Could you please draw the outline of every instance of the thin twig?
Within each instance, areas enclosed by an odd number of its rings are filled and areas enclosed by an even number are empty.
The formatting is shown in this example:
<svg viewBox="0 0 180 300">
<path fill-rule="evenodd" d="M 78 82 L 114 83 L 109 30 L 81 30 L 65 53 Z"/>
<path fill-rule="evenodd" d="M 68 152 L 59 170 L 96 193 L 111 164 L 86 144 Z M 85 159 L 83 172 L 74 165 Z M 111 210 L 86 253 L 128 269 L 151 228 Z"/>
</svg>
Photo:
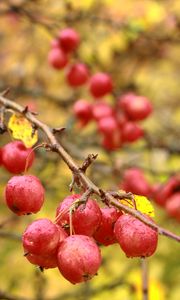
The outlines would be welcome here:
<svg viewBox="0 0 180 300">
<path fill-rule="evenodd" d="M 18 216 L 17 215 L 13 215 L 11 216 L 8 218 L 7 218 L 0 223 L 0 229 L 10 223 L 16 221 L 14 220 L 18 220 Z"/>
<path fill-rule="evenodd" d="M 149 293 L 148 292 L 149 288 L 148 290 L 148 263 L 146 258 L 142 258 L 141 261 L 141 267 L 142 283 L 142 300 L 148 300 L 149 297 L 148 296 Z"/>
<path fill-rule="evenodd" d="M 0 238 L 7 238 L 19 241 L 21 241 L 21 235 L 16 233 L 9 232 L 3 231 L 0 230 Z"/>
</svg>

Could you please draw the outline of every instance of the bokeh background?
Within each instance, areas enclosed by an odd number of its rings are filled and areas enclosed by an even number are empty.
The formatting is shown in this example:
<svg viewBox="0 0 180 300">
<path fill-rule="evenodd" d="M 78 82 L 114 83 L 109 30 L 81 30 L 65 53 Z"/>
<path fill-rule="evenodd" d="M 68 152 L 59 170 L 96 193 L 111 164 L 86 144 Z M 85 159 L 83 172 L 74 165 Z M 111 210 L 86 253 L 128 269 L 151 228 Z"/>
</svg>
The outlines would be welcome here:
<svg viewBox="0 0 180 300">
<path fill-rule="evenodd" d="M 179 172 L 180 168 L 179 154 L 180 150 L 180 108 L 179 104 L 180 94 L 179 84 L 180 78 L 180 0 L 149 1 L 93 0 L 66 1 L 52 0 L 0 0 L 0 91 L 10 87 L 10 98 L 24 105 L 31 103 L 39 114 L 38 117 L 52 127 L 67 127 L 61 138 L 62 143 L 80 165 L 88 153 L 99 153 L 98 158 L 88 171 L 88 176 L 98 185 L 106 189 L 117 189 L 121 181 L 123 171 L 132 166 L 141 167 L 146 177 L 153 184 L 157 182 L 164 183 L 171 176 Z M 71 181 L 71 174 L 67 167 L 56 154 L 46 152 L 41 149 L 36 151 L 36 161 L 29 172 L 38 176 L 46 189 L 46 201 L 42 210 L 35 216 L 14 217 L 5 204 L 3 195 L 5 184 L 12 175 L 0 167 L 0 299 L 25 300 L 46 299 L 50 300 L 67 299 L 109 299 L 138 300 L 142 299 L 141 288 L 141 263 L 139 259 L 127 259 L 118 245 L 102 247 L 103 263 L 97 276 L 89 282 L 74 286 L 67 282 L 56 269 L 46 271 L 42 273 L 34 266 L 27 262 L 23 254 L 20 237 L 25 228 L 31 221 L 41 217 L 50 217 L 53 221 L 58 203 L 69 194 L 69 185 Z M 114 93 L 106 97 L 106 101 L 113 104 L 119 95 L 127 91 L 132 91 L 149 98 L 154 108 L 153 114 L 142 124 L 147 133 L 145 138 L 133 144 L 121 148 L 113 152 L 107 152 L 100 145 L 100 137 L 93 122 L 84 128 L 79 128 L 72 111 L 73 103 L 81 97 L 93 102 L 94 101 L 88 90 L 87 85 L 77 89 L 70 88 L 65 80 L 66 68 L 58 72 L 50 66 L 47 59 L 51 42 L 61 29 L 68 27 L 76 28 L 81 37 L 81 42 L 77 51 L 72 55 L 71 62 L 81 61 L 88 65 L 92 73 L 100 71 L 107 72 L 113 77 Z M 158 248 L 154 256 L 149 259 L 150 300 L 180 300 L 180 254 L 178 242 L 160 236 Z M 154 204 L 157 223 L 175 233 L 180 233 L 179 223 L 168 216 L 165 210 Z M 0 147 L 11 140 L 9 135 L 5 134 L 0 137 Z M 39 139 L 44 140 L 44 136 L 40 134 Z"/>
</svg>

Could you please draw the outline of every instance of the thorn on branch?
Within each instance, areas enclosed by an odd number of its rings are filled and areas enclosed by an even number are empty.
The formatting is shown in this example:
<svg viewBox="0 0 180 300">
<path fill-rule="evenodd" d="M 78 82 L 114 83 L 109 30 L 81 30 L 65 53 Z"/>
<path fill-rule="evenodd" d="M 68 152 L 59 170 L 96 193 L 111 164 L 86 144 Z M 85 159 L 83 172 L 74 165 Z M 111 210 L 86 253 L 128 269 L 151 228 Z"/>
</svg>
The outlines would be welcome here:
<svg viewBox="0 0 180 300">
<path fill-rule="evenodd" d="M 28 106 L 25 106 L 25 107 L 22 112 L 22 114 L 26 115 L 26 113 L 30 112 L 28 113 L 32 113 L 31 114 L 36 116 L 37 114 L 38 116 L 38 112 L 31 111 Z"/>
<path fill-rule="evenodd" d="M 29 110 L 28 106 L 25 106 L 25 107 L 22 112 L 23 114 L 27 114 L 25 113 L 29 112 Z"/>
<path fill-rule="evenodd" d="M 8 88 L 4 90 L 1 94 L 2 98 L 3 97 L 7 96 L 10 91 L 10 87 L 8 87 Z"/>
<path fill-rule="evenodd" d="M 66 128 L 64 127 L 63 127 L 61 128 L 53 128 L 52 131 L 53 134 L 60 133 L 61 135 L 62 131 L 63 133 Z"/>
<path fill-rule="evenodd" d="M 84 173 L 86 172 L 87 168 L 91 165 L 93 161 L 97 158 L 98 154 L 89 154 L 87 158 L 85 160 L 82 165 L 82 166 L 78 169 Z"/>
</svg>

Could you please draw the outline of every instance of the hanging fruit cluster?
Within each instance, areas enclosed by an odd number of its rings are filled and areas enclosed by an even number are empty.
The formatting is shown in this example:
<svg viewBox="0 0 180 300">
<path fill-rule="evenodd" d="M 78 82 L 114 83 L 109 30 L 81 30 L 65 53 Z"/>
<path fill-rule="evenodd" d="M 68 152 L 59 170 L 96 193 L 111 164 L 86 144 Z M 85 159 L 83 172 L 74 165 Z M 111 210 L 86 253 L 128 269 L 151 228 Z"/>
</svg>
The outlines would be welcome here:
<svg viewBox="0 0 180 300">
<path fill-rule="evenodd" d="M 139 124 L 139 122 L 147 118 L 152 112 L 152 104 L 146 97 L 138 95 L 132 92 L 125 93 L 117 98 L 114 105 L 110 105 L 103 97 L 113 92 L 113 81 L 110 75 L 100 71 L 92 75 L 87 65 L 81 62 L 77 62 L 71 66 L 69 63 L 70 57 L 77 48 L 80 43 L 80 36 L 73 28 L 67 28 L 60 31 L 56 39 L 53 40 L 51 44 L 51 49 L 49 53 L 48 60 L 52 67 L 59 70 L 67 67 L 65 74 L 67 83 L 70 87 L 75 88 L 85 85 L 88 87 L 89 93 L 94 100 L 94 104 L 86 99 L 78 99 L 75 103 L 72 111 L 82 127 L 92 121 L 96 122 L 98 131 L 102 137 L 101 146 L 109 151 L 114 151 L 126 144 L 135 142 L 144 136 L 144 131 Z"/>
<path fill-rule="evenodd" d="M 83 200 L 83 194 L 74 194 L 68 196 L 58 204 L 54 221 L 44 218 L 38 219 L 32 222 L 25 230 L 22 236 L 22 242 L 24 250 L 24 255 L 29 262 L 40 267 L 41 269 L 58 268 L 61 274 L 69 281 L 74 284 L 89 280 L 98 273 L 101 263 L 101 254 L 100 245 L 108 246 L 118 242 L 127 257 L 147 257 L 152 255 L 156 250 L 158 239 L 158 235 L 157 231 L 151 228 L 132 216 L 124 213 L 111 206 L 101 206 L 96 200 L 88 198 Z M 1 162 L 7 170 L 15 174 L 8 182 L 5 188 L 5 198 L 7 205 L 13 212 L 19 216 L 39 212 L 43 205 L 45 197 L 45 190 L 39 179 L 33 175 L 18 175 L 26 166 L 26 169 L 32 165 L 34 158 L 34 153 L 32 149 L 27 149 L 21 141 L 15 141 L 6 145 L 0 150 L 1 156 Z M 139 200 L 137 195 L 134 199 L 135 203 L 128 200 L 123 200 L 128 205 L 132 206 L 137 204 L 137 209 L 148 215 L 153 216 L 152 207 L 146 198 L 146 203 L 147 209 L 143 210 L 143 207 L 139 206 Z"/>
</svg>

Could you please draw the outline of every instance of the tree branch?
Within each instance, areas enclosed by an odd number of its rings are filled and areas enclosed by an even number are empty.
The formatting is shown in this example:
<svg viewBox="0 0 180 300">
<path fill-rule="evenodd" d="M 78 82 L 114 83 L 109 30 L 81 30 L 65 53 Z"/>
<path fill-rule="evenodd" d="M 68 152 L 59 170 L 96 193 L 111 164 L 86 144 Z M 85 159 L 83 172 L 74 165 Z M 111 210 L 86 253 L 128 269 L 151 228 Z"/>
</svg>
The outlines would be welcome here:
<svg viewBox="0 0 180 300">
<path fill-rule="evenodd" d="M 63 147 L 57 140 L 51 128 L 41 121 L 31 113 L 28 111 L 24 111 L 24 107 L 0 95 L 0 102 L 6 109 L 10 109 L 23 115 L 34 125 L 38 128 L 43 131 L 46 136 L 48 140 L 49 146 L 51 150 L 58 153 L 72 172 L 73 176 L 78 178 L 84 190 L 89 189 L 95 194 L 99 196 L 104 202 L 104 198 L 108 204 L 114 206 L 119 209 L 135 217 L 150 227 L 155 230 L 160 234 L 168 237 L 180 243 L 180 236 L 176 235 L 173 233 L 161 227 L 160 227 L 140 212 L 136 210 L 124 205 L 112 196 L 110 192 L 105 192 L 93 183 L 85 174 Z M 125 192 L 124 198 L 127 196 Z"/>
<path fill-rule="evenodd" d="M 146 258 L 142 258 L 141 261 L 141 267 L 142 283 L 142 299 L 144 300 L 148 300 L 149 298 L 148 280 L 148 263 Z"/>
</svg>

